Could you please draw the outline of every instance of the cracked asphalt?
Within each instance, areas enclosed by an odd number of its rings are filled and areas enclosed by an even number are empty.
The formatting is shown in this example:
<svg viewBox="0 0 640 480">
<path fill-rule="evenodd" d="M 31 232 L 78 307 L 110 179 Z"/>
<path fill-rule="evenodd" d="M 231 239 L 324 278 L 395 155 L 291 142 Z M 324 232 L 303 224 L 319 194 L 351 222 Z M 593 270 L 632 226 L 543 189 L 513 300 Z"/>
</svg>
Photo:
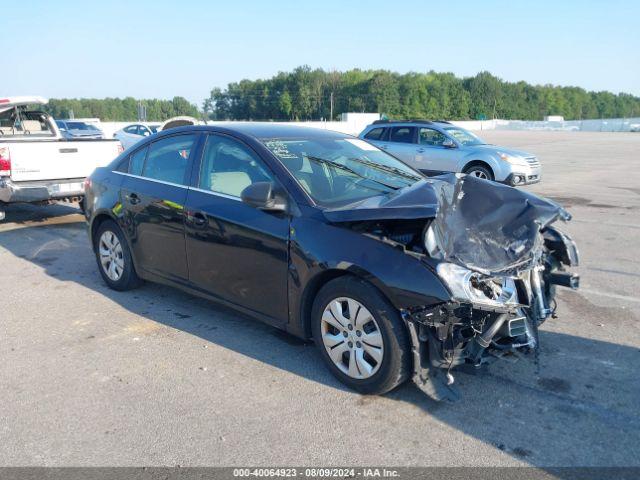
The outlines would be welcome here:
<svg viewBox="0 0 640 480">
<path fill-rule="evenodd" d="M 540 156 L 544 170 L 542 183 L 528 189 L 561 201 L 575 217 L 564 229 L 576 239 L 581 251 L 582 290 L 559 293 L 558 319 L 548 321 L 542 328 L 539 361 L 500 362 L 477 374 L 455 374 L 464 399 L 455 405 L 434 403 L 410 383 L 383 397 L 362 396 L 342 387 L 324 368 L 313 346 L 211 303 L 162 286 L 147 284 L 135 291 L 120 293 L 108 290 L 100 279 L 81 217 L 74 205 L 10 206 L 0 232 L 0 466 L 165 466 L 305 465 L 474 466 L 640 466 L 640 170 L 638 166 L 640 134 L 608 133 L 482 131 L 487 141 L 527 150 Z"/>
</svg>

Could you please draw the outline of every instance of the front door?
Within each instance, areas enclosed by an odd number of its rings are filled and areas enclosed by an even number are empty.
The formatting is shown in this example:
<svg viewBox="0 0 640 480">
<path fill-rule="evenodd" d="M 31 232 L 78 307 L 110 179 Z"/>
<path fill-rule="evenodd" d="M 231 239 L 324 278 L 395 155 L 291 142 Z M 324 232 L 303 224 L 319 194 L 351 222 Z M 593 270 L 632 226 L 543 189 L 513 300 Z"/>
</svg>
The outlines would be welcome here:
<svg viewBox="0 0 640 480">
<path fill-rule="evenodd" d="M 288 321 L 287 281 L 288 277 L 288 243 L 290 218 L 288 214 L 266 212 L 247 205 L 240 200 L 241 191 L 252 183 L 269 181 L 276 183 L 275 177 L 250 147 L 229 136 L 211 133 L 207 138 L 201 162 L 198 187 L 189 190 L 186 206 L 186 247 L 190 281 L 193 286 L 221 299 L 246 308 L 268 317 L 275 323 L 283 323 Z"/>
<path fill-rule="evenodd" d="M 129 171 L 122 185 L 122 201 L 133 254 L 136 261 L 136 266 L 150 273 L 183 283 L 188 282 L 188 274 L 185 247 L 184 221 L 185 217 L 184 206 L 187 196 L 187 181 L 190 171 L 189 159 L 196 146 L 198 134 L 183 134 L 161 139 L 133 153 L 130 158 Z"/>
<path fill-rule="evenodd" d="M 416 145 L 415 162 L 414 167 L 419 169 L 428 173 L 455 172 L 457 167 L 457 161 L 459 157 L 459 152 L 457 148 L 446 147 L 442 144 L 449 138 L 441 132 L 431 128 L 425 127 L 420 127 L 418 135 L 418 144 Z"/>
</svg>

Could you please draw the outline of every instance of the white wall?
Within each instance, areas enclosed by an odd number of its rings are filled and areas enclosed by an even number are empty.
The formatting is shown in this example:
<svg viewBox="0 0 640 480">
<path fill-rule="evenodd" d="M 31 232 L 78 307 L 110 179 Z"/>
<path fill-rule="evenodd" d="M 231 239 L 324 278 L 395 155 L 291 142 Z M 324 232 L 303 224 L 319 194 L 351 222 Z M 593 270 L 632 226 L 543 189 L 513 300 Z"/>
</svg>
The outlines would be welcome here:
<svg viewBox="0 0 640 480">
<path fill-rule="evenodd" d="M 549 130 L 572 131 L 606 131 L 610 132 L 640 130 L 640 118 L 633 118 L 629 119 L 617 119 L 595 120 L 554 122 L 536 121 L 504 120 L 499 119 L 480 121 L 452 121 L 453 124 L 472 131 L 495 130 Z M 346 121 L 269 122 L 277 124 L 289 124 L 335 131 L 351 135 L 357 135 L 368 125 L 376 119 L 368 114 L 349 114 Z M 100 122 L 99 126 L 105 134 L 106 138 L 112 138 L 114 132 L 133 123 L 156 124 L 160 122 Z M 208 122 L 208 124 L 232 124 L 236 122 Z"/>
</svg>

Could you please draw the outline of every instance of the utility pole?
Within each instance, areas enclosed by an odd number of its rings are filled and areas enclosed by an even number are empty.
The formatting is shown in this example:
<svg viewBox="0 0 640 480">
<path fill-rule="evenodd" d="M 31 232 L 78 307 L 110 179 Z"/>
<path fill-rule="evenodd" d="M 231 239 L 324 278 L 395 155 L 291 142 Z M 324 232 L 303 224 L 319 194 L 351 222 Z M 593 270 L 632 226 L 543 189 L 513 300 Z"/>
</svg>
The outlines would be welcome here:
<svg viewBox="0 0 640 480">
<path fill-rule="evenodd" d="M 333 121 L 333 117 L 334 101 L 334 95 L 333 90 L 330 94 L 330 117 L 329 121 Z"/>
<path fill-rule="evenodd" d="M 139 121 L 146 121 L 147 117 L 146 106 L 141 103 L 143 102 L 138 102 L 137 109 L 138 122 Z"/>
</svg>

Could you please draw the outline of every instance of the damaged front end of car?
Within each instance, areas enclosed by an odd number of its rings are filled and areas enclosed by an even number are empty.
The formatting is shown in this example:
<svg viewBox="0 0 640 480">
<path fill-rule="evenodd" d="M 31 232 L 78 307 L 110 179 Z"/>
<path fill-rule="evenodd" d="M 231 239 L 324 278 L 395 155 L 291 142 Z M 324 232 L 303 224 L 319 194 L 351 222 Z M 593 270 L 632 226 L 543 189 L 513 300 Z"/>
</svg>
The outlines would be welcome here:
<svg viewBox="0 0 640 480">
<path fill-rule="evenodd" d="M 424 186 L 415 186 L 412 195 L 416 200 L 421 194 L 431 196 L 430 204 L 412 205 L 412 200 L 404 205 L 414 213 L 396 208 L 402 201 L 389 199 L 377 215 L 380 219 L 368 219 L 352 223 L 352 227 L 402 248 L 436 273 L 451 295 L 450 301 L 433 305 L 413 306 L 400 309 L 411 336 L 414 364 L 414 381 L 420 389 L 436 400 L 456 401 L 459 397 L 452 373 L 453 368 L 463 365 L 478 367 L 499 359 L 514 359 L 537 350 L 539 344 L 538 329 L 543 322 L 556 314 L 555 290 L 557 286 L 578 288 L 579 276 L 565 269 L 578 266 L 578 250 L 570 237 L 551 225 L 558 220 L 568 221 L 571 217 L 560 205 L 521 190 L 472 177 L 453 174 L 426 180 Z"/>
</svg>

